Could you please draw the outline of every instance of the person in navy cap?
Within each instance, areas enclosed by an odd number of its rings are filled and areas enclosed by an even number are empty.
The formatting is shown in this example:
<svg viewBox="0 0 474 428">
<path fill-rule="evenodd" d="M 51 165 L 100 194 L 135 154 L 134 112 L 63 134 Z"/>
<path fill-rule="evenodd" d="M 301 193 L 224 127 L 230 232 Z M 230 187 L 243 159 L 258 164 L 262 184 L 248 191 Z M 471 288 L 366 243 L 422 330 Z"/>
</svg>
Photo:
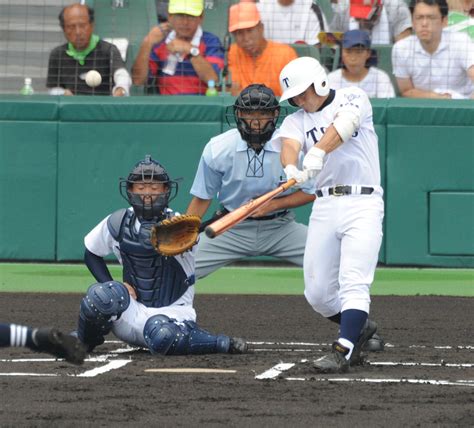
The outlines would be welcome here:
<svg viewBox="0 0 474 428">
<path fill-rule="evenodd" d="M 342 41 L 342 67 L 328 74 L 330 87 L 334 89 L 338 89 L 351 86 L 356 86 L 364 90 L 370 98 L 390 98 L 395 97 L 395 91 L 388 74 L 374 66 L 369 65 L 373 62 L 370 37 L 368 32 L 360 30 L 351 30 L 344 33 Z"/>
</svg>

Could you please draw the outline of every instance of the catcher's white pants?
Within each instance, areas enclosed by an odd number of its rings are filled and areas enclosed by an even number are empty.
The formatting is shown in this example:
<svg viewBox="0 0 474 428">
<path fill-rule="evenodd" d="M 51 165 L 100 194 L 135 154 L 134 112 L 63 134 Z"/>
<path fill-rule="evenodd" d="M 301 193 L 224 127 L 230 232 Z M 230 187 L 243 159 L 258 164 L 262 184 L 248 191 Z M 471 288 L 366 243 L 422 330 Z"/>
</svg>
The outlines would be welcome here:
<svg viewBox="0 0 474 428">
<path fill-rule="evenodd" d="M 130 304 L 126 311 L 122 313 L 119 319 L 114 321 L 112 331 L 118 338 L 133 346 L 147 347 L 144 337 L 143 331 L 145 324 L 150 317 L 156 315 L 165 315 L 180 322 L 187 321 L 196 321 L 196 313 L 193 307 L 194 290 L 194 286 L 188 288 L 185 294 L 173 304 L 169 306 L 157 308 L 151 308 L 146 306 L 132 298 L 130 300 Z"/>
<path fill-rule="evenodd" d="M 377 188 L 371 195 L 352 195 L 319 197 L 315 200 L 310 218 L 304 261 L 305 297 L 314 310 L 327 317 L 349 309 L 357 309 L 369 313 L 370 301 L 370 287 L 373 280 L 382 238 L 382 224 L 384 209 L 381 188 Z"/>
</svg>

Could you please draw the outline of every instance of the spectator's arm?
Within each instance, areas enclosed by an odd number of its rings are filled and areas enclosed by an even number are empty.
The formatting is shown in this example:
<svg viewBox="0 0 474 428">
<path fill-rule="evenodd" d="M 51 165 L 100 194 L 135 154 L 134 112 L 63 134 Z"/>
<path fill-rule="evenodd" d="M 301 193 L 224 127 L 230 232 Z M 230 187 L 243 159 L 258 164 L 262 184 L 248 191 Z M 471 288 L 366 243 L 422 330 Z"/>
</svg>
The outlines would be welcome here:
<svg viewBox="0 0 474 428">
<path fill-rule="evenodd" d="M 189 56 L 192 65 L 194 69 L 200 80 L 206 82 L 210 80 L 218 81 L 218 76 L 214 69 L 212 65 L 202 54 L 195 56 Z M 170 52 L 186 56 L 190 55 L 190 51 L 193 46 L 192 46 L 190 42 L 183 40 L 176 39 L 167 44 L 167 47 Z"/>
<path fill-rule="evenodd" d="M 410 78 L 397 78 L 397 82 L 400 92 L 403 97 L 414 98 L 421 98 L 444 99 L 450 99 L 451 95 L 447 93 L 441 94 L 431 91 L 427 91 L 415 88 Z"/>
<path fill-rule="evenodd" d="M 163 41 L 170 30 L 170 27 L 168 23 L 163 23 L 152 28 L 141 44 L 138 54 L 132 67 L 132 80 L 135 85 L 142 85 L 146 82 L 148 74 L 148 68 L 150 53 L 154 45 Z"/>
<path fill-rule="evenodd" d="M 412 34 L 412 30 L 411 28 L 407 28 L 399 34 L 394 36 L 394 42 L 396 42 L 402 39 L 411 35 Z"/>
<path fill-rule="evenodd" d="M 125 68 L 121 68 L 116 70 L 113 77 L 115 85 L 112 91 L 113 96 L 127 96 L 130 94 L 131 78 L 128 72 Z"/>
<path fill-rule="evenodd" d="M 469 77 L 474 84 L 474 65 L 473 65 L 469 67 L 467 71 Z M 471 99 L 474 99 L 474 91 L 471 95 Z"/>
</svg>

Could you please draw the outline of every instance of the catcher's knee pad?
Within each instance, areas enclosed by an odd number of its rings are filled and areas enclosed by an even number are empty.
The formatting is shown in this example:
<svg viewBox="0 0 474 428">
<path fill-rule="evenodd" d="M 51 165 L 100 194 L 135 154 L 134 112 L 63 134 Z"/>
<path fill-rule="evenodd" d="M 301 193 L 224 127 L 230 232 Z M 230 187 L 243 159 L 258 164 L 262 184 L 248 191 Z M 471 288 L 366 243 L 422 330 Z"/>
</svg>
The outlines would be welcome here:
<svg viewBox="0 0 474 428">
<path fill-rule="evenodd" d="M 88 321 L 98 324 L 102 324 L 106 323 L 113 317 L 119 317 L 128 307 L 130 303 L 130 297 L 127 289 L 122 283 L 113 281 L 102 283 L 97 283 L 90 286 L 84 298 L 82 299 L 80 312 L 83 318 Z"/>
<path fill-rule="evenodd" d="M 149 318 L 145 324 L 143 332 L 145 341 L 148 347 L 152 353 L 165 355 L 168 354 L 172 354 L 173 348 L 176 348 L 178 343 L 185 339 L 184 335 L 178 325 L 173 322 L 167 315 L 156 315 Z"/>
<path fill-rule="evenodd" d="M 158 353 L 164 355 L 181 355 L 194 354 L 217 353 L 225 353 L 229 351 L 230 343 L 230 337 L 222 335 L 215 336 L 200 328 L 193 322 L 188 321 L 180 323 L 164 315 L 156 315 L 149 318 L 146 323 L 144 329 L 144 338 L 147 345 L 152 353 Z"/>
</svg>

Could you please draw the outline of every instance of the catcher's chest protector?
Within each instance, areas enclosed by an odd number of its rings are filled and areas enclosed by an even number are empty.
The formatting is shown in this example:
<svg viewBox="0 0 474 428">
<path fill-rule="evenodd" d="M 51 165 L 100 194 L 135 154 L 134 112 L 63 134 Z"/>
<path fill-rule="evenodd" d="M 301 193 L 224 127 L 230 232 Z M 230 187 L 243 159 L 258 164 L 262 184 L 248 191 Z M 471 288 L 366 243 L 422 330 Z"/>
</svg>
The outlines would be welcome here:
<svg viewBox="0 0 474 428">
<path fill-rule="evenodd" d="M 131 210 L 120 210 L 111 215 L 108 221 L 108 228 L 114 238 L 119 244 L 123 267 L 123 280 L 136 288 L 137 300 L 148 307 L 161 307 L 170 305 L 181 297 L 186 291 L 188 287 L 194 283 L 194 276 L 188 278 L 179 262 L 173 257 L 167 257 L 159 255 L 150 244 L 150 229 L 143 224 L 138 234 L 134 229 L 135 215 Z"/>
</svg>

